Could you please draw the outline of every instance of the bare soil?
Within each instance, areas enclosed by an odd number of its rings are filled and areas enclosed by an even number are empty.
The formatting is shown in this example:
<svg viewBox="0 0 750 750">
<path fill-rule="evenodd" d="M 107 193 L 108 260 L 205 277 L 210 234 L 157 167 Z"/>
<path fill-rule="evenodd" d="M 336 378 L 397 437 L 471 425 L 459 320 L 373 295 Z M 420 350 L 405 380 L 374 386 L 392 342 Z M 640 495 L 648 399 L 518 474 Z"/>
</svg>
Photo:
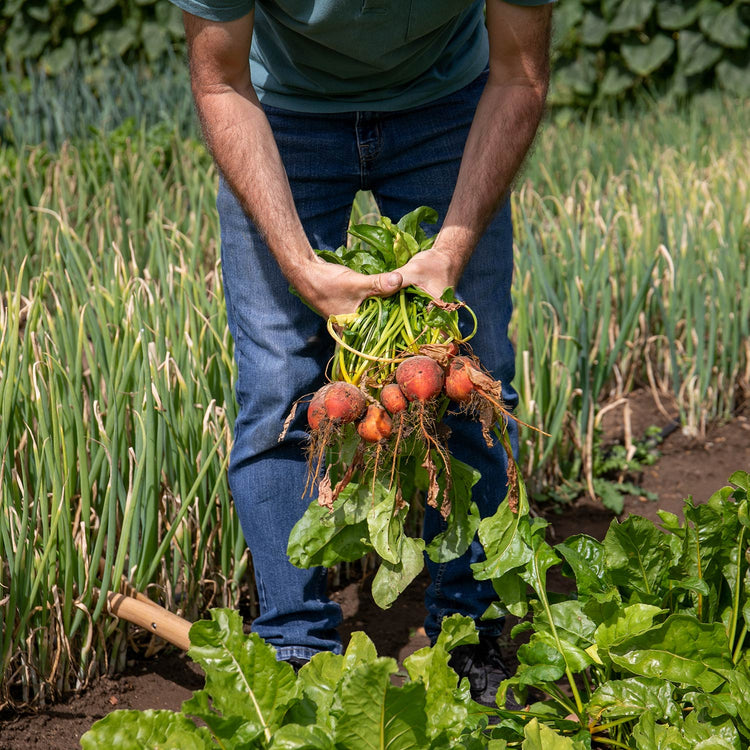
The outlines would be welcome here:
<svg viewBox="0 0 750 750">
<path fill-rule="evenodd" d="M 102 678 L 86 691 L 43 711 L 32 714 L 0 713 L 0 750 L 70 750 L 79 747 L 80 736 L 98 719 L 115 709 L 180 709 L 181 702 L 202 686 L 201 670 L 181 653 L 167 649 L 157 657 L 146 659 L 135 656 L 129 663 L 125 673 L 115 678 Z M 746 411 L 728 424 L 710 429 L 705 439 L 690 437 L 678 429 L 671 432 L 660 446 L 661 456 L 656 464 L 632 478 L 643 490 L 658 495 L 657 502 L 646 500 L 645 495 L 626 497 L 624 514 L 639 514 L 658 521 L 657 510 L 662 509 L 680 514 L 683 499 L 691 495 L 696 502 L 705 501 L 715 491 L 724 485 L 733 471 L 750 469 L 750 421 Z M 423 596 L 428 580 L 422 574 L 385 614 L 375 605 L 369 592 L 369 581 L 349 584 L 332 595 L 342 604 L 344 618 L 341 633 L 345 644 L 353 631 L 363 630 L 372 638 L 380 654 L 397 658 L 400 663 L 412 652 L 428 644 L 422 625 L 425 615 Z M 601 540 L 614 516 L 598 502 L 584 497 L 565 507 L 540 506 L 535 509 L 551 522 L 550 532 L 557 541 L 583 531 Z M 648 426 L 655 425 L 668 431 L 672 415 L 667 407 L 663 414 L 648 394 L 641 392 L 629 398 L 631 431 L 635 438 L 642 436 Z M 608 440 L 621 442 L 624 421 L 616 408 L 604 420 L 604 430 Z M 508 637 L 504 642 L 505 656 L 511 666 L 514 662 L 515 646 Z M 561 591 L 570 586 L 569 581 L 550 580 L 550 587 Z"/>
</svg>

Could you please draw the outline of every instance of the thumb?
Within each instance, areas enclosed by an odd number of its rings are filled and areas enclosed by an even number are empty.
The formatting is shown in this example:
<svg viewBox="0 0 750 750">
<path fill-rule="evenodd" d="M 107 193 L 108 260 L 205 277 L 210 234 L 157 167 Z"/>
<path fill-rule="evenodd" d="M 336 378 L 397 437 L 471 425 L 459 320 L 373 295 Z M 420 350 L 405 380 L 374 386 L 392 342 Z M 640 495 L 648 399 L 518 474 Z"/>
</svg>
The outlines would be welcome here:
<svg viewBox="0 0 750 750">
<path fill-rule="evenodd" d="M 380 296 L 387 296 L 396 292 L 401 288 L 403 281 L 402 274 L 396 271 L 378 274 L 373 280 L 373 294 Z"/>
</svg>

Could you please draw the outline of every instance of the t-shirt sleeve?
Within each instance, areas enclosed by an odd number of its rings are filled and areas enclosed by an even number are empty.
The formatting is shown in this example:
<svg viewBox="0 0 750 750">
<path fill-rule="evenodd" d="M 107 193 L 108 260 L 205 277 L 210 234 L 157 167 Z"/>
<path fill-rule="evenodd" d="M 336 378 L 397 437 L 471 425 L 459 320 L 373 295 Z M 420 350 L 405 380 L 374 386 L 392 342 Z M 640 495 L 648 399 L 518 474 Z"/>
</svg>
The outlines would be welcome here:
<svg viewBox="0 0 750 750">
<path fill-rule="evenodd" d="M 225 22 L 236 20 L 252 11 L 255 5 L 255 0 L 169 0 L 175 5 L 187 12 L 210 21 Z"/>
</svg>

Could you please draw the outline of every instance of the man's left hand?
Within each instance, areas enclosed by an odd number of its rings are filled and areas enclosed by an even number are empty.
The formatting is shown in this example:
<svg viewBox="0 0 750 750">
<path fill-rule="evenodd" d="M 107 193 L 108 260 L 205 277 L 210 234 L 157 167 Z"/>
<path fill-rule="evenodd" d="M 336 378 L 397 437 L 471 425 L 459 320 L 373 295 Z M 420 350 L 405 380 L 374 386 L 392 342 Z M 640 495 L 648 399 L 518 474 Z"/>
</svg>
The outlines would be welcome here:
<svg viewBox="0 0 750 750">
<path fill-rule="evenodd" d="M 403 266 L 397 269 L 401 274 L 403 279 L 401 289 L 412 285 L 422 289 L 435 298 L 440 298 L 446 289 L 451 287 L 455 288 L 460 277 L 462 268 L 456 261 L 452 253 L 435 247 L 418 253 Z"/>
</svg>

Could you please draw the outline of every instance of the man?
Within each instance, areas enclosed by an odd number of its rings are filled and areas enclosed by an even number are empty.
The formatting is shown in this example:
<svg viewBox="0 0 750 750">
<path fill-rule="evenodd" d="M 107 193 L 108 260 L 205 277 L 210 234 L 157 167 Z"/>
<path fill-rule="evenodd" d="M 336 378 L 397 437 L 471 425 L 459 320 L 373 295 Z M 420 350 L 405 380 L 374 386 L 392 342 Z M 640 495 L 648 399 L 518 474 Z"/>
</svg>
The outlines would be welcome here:
<svg viewBox="0 0 750 750">
<path fill-rule="evenodd" d="M 229 473 L 230 485 L 253 560 L 261 609 L 252 629 L 277 648 L 277 656 L 299 666 L 320 650 L 341 651 L 337 631 L 341 611 L 325 594 L 326 571 L 294 569 L 284 555 L 289 533 L 309 502 L 301 497 L 305 484 L 304 423 L 298 418 L 282 443 L 276 441 L 292 402 L 320 387 L 332 348 L 323 324 L 328 315 L 352 312 L 367 295 L 386 296 L 414 283 L 436 296 L 453 286 L 479 316 L 479 333 L 472 343 L 476 354 L 506 387 L 504 397 L 511 407 L 518 399 L 511 387 L 515 357 L 506 333 L 511 312 L 512 236 L 507 192 L 531 144 L 541 116 L 548 82 L 549 0 L 486 1 L 475 0 L 172 0 L 184 10 L 192 88 L 204 135 L 221 175 L 218 197 L 226 303 L 238 367 L 236 390 L 239 409 Z M 335 248 L 343 243 L 355 191 L 372 190 L 383 213 L 395 220 L 419 205 L 435 207 L 443 221 L 433 248 L 416 256 L 398 271 L 369 277 L 320 260 L 312 248 Z M 498 621 L 478 620 L 495 596 L 489 583 L 473 581 L 470 564 L 482 555 L 477 541 L 463 558 L 444 565 L 428 564 L 432 582 L 426 594 L 428 636 L 436 639 L 442 618 L 457 611 L 475 618 L 482 634 L 479 647 L 464 648 L 453 660 L 458 671 L 469 676 L 475 698 L 491 705 L 504 670 L 497 651 Z M 475 425 L 453 421 L 452 453 L 483 472 L 473 495 L 483 516 L 493 513 L 505 494 L 506 477 L 503 451 L 486 449 Z M 424 530 L 428 539 L 440 531 L 440 516 L 428 507 Z M 290 283 L 310 306 L 288 293 Z"/>
</svg>

